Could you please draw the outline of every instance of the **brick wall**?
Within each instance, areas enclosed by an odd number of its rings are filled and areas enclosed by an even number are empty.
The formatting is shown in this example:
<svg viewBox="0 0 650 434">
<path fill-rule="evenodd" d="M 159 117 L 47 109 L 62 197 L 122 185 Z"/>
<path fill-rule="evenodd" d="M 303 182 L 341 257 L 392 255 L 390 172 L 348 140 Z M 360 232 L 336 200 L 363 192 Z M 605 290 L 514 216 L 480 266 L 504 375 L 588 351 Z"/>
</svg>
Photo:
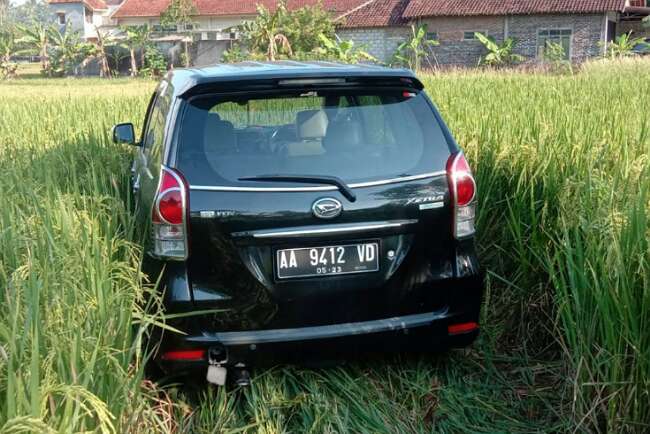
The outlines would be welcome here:
<svg viewBox="0 0 650 434">
<path fill-rule="evenodd" d="M 422 20 L 422 24 L 426 24 L 428 31 L 437 33 L 440 46 L 434 47 L 431 59 L 431 63 L 443 66 L 449 65 L 468 66 L 476 66 L 486 51 L 482 44 L 477 40 L 464 40 L 464 32 L 476 32 L 487 33 L 495 38 L 499 42 L 503 41 L 505 17 L 436 17 Z"/>
<path fill-rule="evenodd" d="M 572 29 L 570 54 L 572 62 L 581 62 L 591 57 L 598 57 L 604 52 L 600 42 L 604 37 L 604 15 L 555 15 L 468 17 L 438 17 L 421 20 L 421 24 L 426 24 L 429 31 L 437 34 L 440 45 L 433 48 L 429 61 L 431 65 L 450 66 L 476 66 L 487 51 L 478 40 L 464 40 L 465 32 L 486 32 L 500 43 L 508 36 L 516 40 L 515 51 L 531 62 L 537 61 L 538 43 L 538 30 L 543 29 Z M 368 52 L 382 61 L 387 62 L 391 59 L 398 45 L 410 37 L 410 28 L 391 27 L 390 28 L 340 29 L 337 33 L 343 39 L 352 39 L 357 44 L 365 47 Z"/>
<path fill-rule="evenodd" d="M 389 63 L 393 57 L 399 44 L 408 39 L 410 32 L 410 28 L 394 27 L 386 28 L 366 28 L 340 29 L 336 32 L 339 37 L 344 40 L 353 40 L 356 46 L 360 47 L 382 62 Z"/>
<path fill-rule="evenodd" d="M 531 60 L 536 59 L 538 42 L 537 33 L 539 29 L 572 29 L 571 54 L 571 61 L 576 62 L 581 62 L 591 57 L 597 57 L 603 53 L 603 47 L 599 44 L 604 37 L 604 15 L 538 15 L 534 16 L 514 16 L 508 17 L 508 35 L 517 41 L 516 52 Z"/>
</svg>

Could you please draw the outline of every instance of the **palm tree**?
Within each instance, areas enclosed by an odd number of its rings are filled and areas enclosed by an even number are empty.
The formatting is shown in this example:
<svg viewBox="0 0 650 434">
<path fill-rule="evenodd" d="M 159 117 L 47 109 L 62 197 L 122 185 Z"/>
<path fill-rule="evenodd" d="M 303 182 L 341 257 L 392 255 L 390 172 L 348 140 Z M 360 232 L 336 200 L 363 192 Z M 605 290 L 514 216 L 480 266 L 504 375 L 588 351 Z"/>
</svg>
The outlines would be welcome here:
<svg viewBox="0 0 650 434">
<path fill-rule="evenodd" d="M 23 35 L 18 42 L 23 44 L 30 50 L 32 50 L 38 54 L 40 58 L 42 72 L 47 72 L 49 69 L 49 57 L 48 50 L 50 42 L 50 37 L 52 33 L 56 31 L 52 25 L 47 26 L 42 23 L 35 22 L 30 26 L 18 26 L 18 29 Z"/>
<path fill-rule="evenodd" d="M 141 49 L 141 57 L 140 61 L 141 67 L 144 67 L 145 48 L 150 44 L 151 28 L 149 25 L 142 25 L 140 26 L 128 26 L 122 27 L 122 30 L 125 34 L 125 38 L 122 45 L 130 51 L 131 67 L 131 75 L 135 77 L 138 73 L 138 67 L 136 59 L 136 50 Z"/>
</svg>

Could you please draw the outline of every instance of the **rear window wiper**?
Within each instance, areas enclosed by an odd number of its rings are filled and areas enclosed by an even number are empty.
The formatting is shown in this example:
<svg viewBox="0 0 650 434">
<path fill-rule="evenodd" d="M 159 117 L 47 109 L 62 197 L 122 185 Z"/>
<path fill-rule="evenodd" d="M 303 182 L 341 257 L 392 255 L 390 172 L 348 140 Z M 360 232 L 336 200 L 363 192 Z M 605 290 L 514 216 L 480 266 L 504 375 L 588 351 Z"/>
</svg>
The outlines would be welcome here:
<svg viewBox="0 0 650 434">
<path fill-rule="evenodd" d="M 332 176 L 310 175 L 281 175 L 263 175 L 238 178 L 239 181 L 277 182 L 291 182 L 315 184 L 327 184 L 336 186 L 343 195 L 351 202 L 356 202 L 356 195 L 342 179 Z"/>
</svg>

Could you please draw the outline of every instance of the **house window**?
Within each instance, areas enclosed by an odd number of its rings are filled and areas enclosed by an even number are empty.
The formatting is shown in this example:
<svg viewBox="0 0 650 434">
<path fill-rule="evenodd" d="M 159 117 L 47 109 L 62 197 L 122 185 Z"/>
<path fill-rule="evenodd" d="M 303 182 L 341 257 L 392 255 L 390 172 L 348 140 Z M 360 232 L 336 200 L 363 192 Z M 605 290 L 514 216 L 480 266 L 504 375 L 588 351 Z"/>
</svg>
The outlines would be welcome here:
<svg viewBox="0 0 650 434">
<path fill-rule="evenodd" d="M 87 8 L 85 10 L 85 19 L 86 23 L 91 24 L 92 24 L 93 20 L 93 11 Z"/>
<path fill-rule="evenodd" d="M 464 31 L 463 36 L 463 40 L 469 41 L 472 40 L 477 40 L 476 35 L 476 33 L 480 33 L 486 36 L 488 36 L 488 32 L 487 31 L 473 30 L 471 31 Z"/>
<path fill-rule="evenodd" d="M 570 59 L 571 49 L 572 29 L 539 29 L 538 34 L 537 49 L 538 57 L 544 57 L 546 50 L 551 43 L 560 45 L 563 49 L 565 59 Z"/>
<path fill-rule="evenodd" d="M 436 32 L 427 32 L 426 35 L 426 39 L 430 41 L 437 41 L 438 39 L 438 33 Z"/>
<path fill-rule="evenodd" d="M 59 12 L 57 13 L 56 13 L 59 25 L 65 25 L 66 23 L 66 14 L 63 12 Z"/>
</svg>

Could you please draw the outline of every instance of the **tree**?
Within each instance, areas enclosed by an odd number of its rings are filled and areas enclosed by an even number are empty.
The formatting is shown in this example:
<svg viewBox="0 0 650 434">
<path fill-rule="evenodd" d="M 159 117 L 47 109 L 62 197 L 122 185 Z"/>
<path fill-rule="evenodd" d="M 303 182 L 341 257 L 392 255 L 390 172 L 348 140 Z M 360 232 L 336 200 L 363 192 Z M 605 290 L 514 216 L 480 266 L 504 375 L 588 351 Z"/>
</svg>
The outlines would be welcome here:
<svg viewBox="0 0 650 434">
<path fill-rule="evenodd" d="M 484 46 L 489 51 L 481 60 L 481 64 L 498 67 L 513 64 L 524 60 L 523 56 L 513 53 L 515 42 L 514 38 L 507 38 L 499 45 L 493 37 L 484 35 L 477 31 L 474 35 Z"/>
<path fill-rule="evenodd" d="M 186 35 L 183 39 L 184 51 L 184 66 L 189 67 L 191 62 L 189 54 L 188 43 L 190 39 L 188 29 L 189 27 L 194 25 L 194 21 L 192 17 L 198 13 L 192 1 L 193 0 L 172 0 L 167 8 L 161 15 L 161 25 L 164 27 L 175 27 L 178 34 Z"/>
<path fill-rule="evenodd" d="M 331 40 L 335 39 L 335 26 L 333 21 L 329 12 L 324 9 L 320 3 L 311 6 L 305 6 L 293 11 L 288 11 L 283 17 L 283 21 L 281 24 L 283 31 L 290 43 L 294 53 L 307 53 L 311 52 L 316 48 L 322 45 L 321 34 Z"/>
<path fill-rule="evenodd" d="M 0 29 L 4 29 L 7 24 L 8 18 L 9 4 L 9 0 L 0 0 Z"/>
<path fill-rule="evenodd" d="M 12 6 L 9 10 L 9 20 L 18 24 L 29 25 L 33 23 L 39 23 L 45 25 L 49 24 L 51 22 L 51 18 L 48 6 L 46 0 L 26 0 L 20 4 Z"/>
<path fill-rule="evenodd" d="M 0 77 L 2 79 L 14 76 L 17 69 L 17 65 L 11 61 L 12 56 L 16 53 L 17 47 L 15 31 L 13 27 L 7 26 L 4 28 L 0 28 Z"/>
<path fill-rule="evenodd" d="M 258 16 L 254 21 L 244 23 L 243 28 L 244 39 L 249 43 L 252 51 L 264 51 L 268 60 L 274 61 L 279 53 L 283 52 L 289 56 L 293 55 L 291 44 L 285 33 L 282 25 L 285 20 L 287 14 L 286 3 L 282 0 L 278 3 L 274 12 L 272 12 L 261 4 L 257 6 Z"/>
<path fill-rule="evenodd" d="M 151 27 L 148 25 L 142 25 L 140 26 L 130 26 L 122 27 L 125 37 L 122 44 L 123 47 L 129 50 L 131 62 L 131 76 L 136 76 L 138 73 L 138 67 L 136 59 L 136 50 L 141 49 L 141 67 L 144 67 L 145 59 L 145 54 L 146 48 L 150 45 Z"/>
<path fill-rule="evenodd" d="M 328 57 L 344 63 L 358 63 L 362 60 L 376 61 L 378 60 L 368 53 L 354 46 L 354 41 L 347 41 L 335 39 L 330 39 L 322 33 L 319 38 L 324 48 L 317 50 Z"/>
<path fill-rule="evenodd" d="M 67 25 L 61 33 L 55 29 L 51 30 L 49 38 L 53 47 L 50 65 L 51 75 L 60 76 L 77 72 L 77 67 L 92 54 L 94 49 L 92 45 L 83 42 L 79 33 L 71 30 Z"/>
<path fill-rule="evenodd" d="M 437 40 L 428 39 L 427 34 L 427 26 L 423 25 L 419 27 L 412 25 L 411 28 L 412 34 L 410 39 L 400 44 L 394 56 L 394 63 L 399 64 L 413 70 L 417 71 L 421 69 L 423 59 L 428 58 L 428 55 L 432 53 L 432 47 L 440 45 Z"/>
<path fill-rule="evenodd" d="M 570 60 L 568 60 L 567 54 L 562 44 L 551 41 L 546 41 L 543 54 L 544 62 L 551 66 L 556 73 L 573 72 L 572 66 Z"/>
<path fill-rule="evenodd" d="M 96 25 L 95 29 L 97 36 L 97 40 L 94 44 L 93 56 L 99 60 L 100 64 L 100 76 L 110 78 L 112 75 L 108 59 L 107 49 L 111 46 L 115 44 L 115 39 L 107 33 L 103 33 Z"/>
<path fill-rule="evenodd" d="M 615 40 L 608 43 L 607 46 L 607 55 L 611 58 L 619 58 L 626 57 L 634 55 L 634 48 L 638 45 L 642 44 L 646 44 L 644 38 L 632 38 L 631 36 L 632 32 L 628 32 L 630 33 L 623 34 L 615 38 Z"/>
<path fill-rule="evenodd" d="M 43 73 L 47 72 L 50 68 L 49 61 L 49 52 L 50 38 L 53 33 L 58 33 L 58 31 L 51 26 L 38 22 L 34 22 L 31 26 L 21 25 L 16 26 L 22 35 L 19 42 L 27 47 L 27 50 L 36 54 L 40 57 L 41 65 L 41 69 Z"/>
</svg>

